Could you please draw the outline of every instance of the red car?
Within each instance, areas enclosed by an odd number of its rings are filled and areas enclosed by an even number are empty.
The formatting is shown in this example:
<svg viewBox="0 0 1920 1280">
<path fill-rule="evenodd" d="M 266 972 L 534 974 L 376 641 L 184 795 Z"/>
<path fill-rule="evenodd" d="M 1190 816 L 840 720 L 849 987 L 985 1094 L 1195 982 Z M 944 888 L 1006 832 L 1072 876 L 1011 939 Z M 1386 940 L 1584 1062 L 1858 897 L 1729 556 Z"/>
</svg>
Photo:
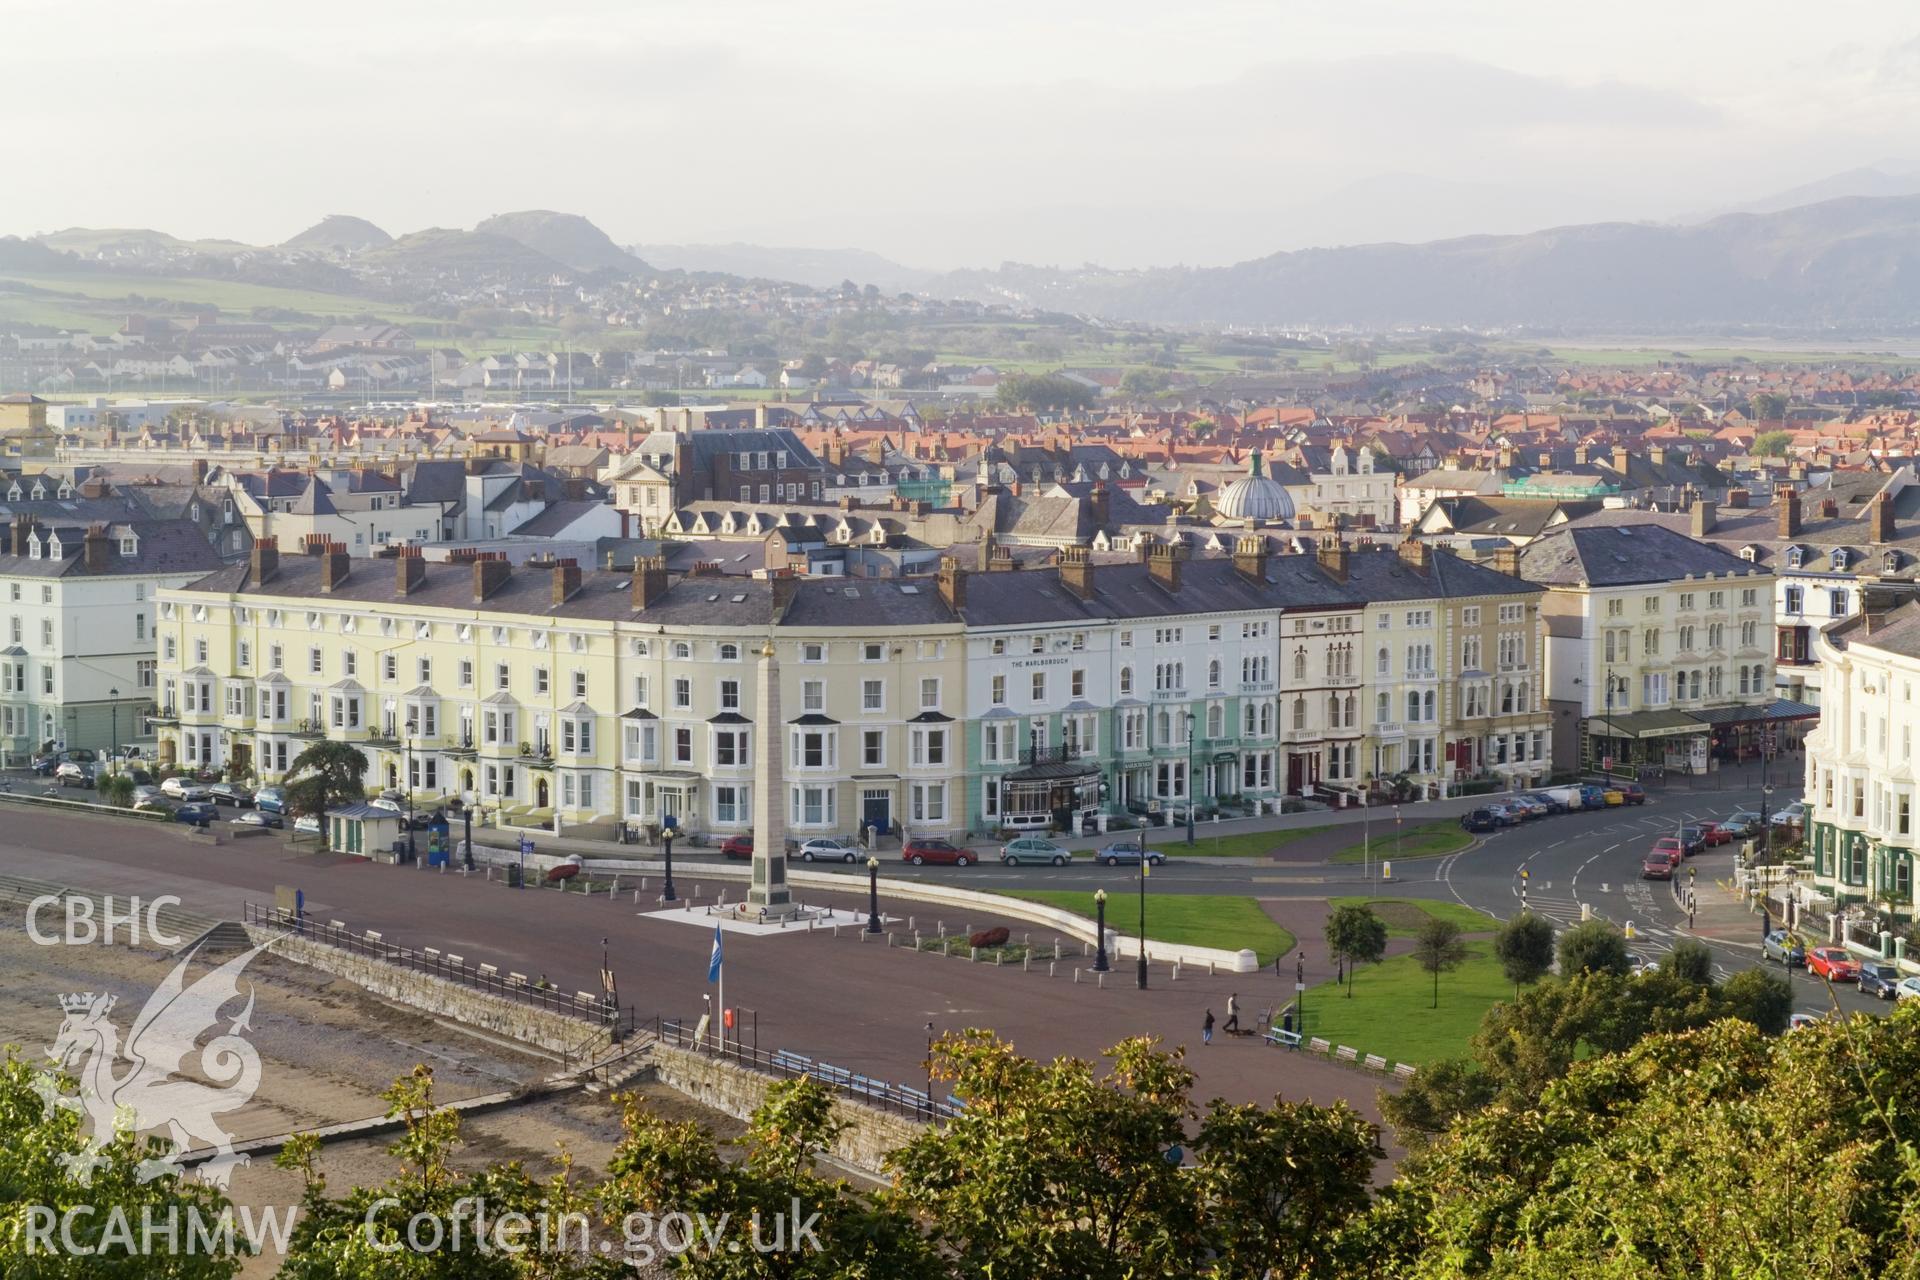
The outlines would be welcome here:
<svg viewBox="0 0 1920 1280">
<path fill-rule="evenodd" d="M 1668 857 L 1670 866 L 1679 867 L 1685 858 L 1686 847 L 1683 841 L 1673 836 L 1656 840 L 1648 852 L 1648 858 L 1663 856 Z"/>
<path fill-rule="evenodd" d="M 721 847 L 722 856 L 730 859 L 749 860 L 753 857 L 753 839 L 751 835 L 736 835 L 726 838 Z"/>
<path fill-rule="evenodd" d="M 1672 880 L 1674 873 L 1674 865 L 1662 854 L 1649 854 L 1643 859 L 1642 879 L 1659 879 Z"/>
<path fill-rule="evenodd" d="M 903 860 L 917 866 L 929 863 L 948 864 L 963 867 L 970 865 L 975 859 L 970 850 L 955 845 L 948 840 L 933 838 L 916 838 L 908 842 L 903 849 Z"/>
<path fill-rule="evenodd" d="M 1807 967 L 1810 974 L 1835 982 L 1857 981 L 1860 973 L 1859 962 L 1843 948 L 1830 946 L 1813 948 L 1807 955 Z"/>
<path fill-rule="evenodd" d="M 1728 844 L 1739 834 L 1734 827 L 1715 822 L 1703 824 L 1701 829 L 1703 842 L 1710 847 Z"/>
<path fill-rule="evenodd" d="M 1621 793 L 1625 804 L 1644 805 L 1647 801 L 1647 794 L 1638 783 L 1624 781 L 1611 784 L 1613 788 Z"/>
</svg>

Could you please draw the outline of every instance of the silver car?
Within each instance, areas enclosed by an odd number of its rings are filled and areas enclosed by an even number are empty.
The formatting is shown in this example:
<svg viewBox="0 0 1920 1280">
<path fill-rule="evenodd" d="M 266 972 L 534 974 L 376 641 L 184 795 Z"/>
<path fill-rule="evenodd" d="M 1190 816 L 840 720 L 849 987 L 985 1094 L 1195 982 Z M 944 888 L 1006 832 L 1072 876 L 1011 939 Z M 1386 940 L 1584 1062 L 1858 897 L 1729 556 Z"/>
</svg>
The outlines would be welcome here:
<svg viewBox="0 0 1920 1280">
<path fill-rule="evenodd" d="M 1001 848 L 1001 861 L 1008 866 L 1016 866 L 1024 864 L 1042 864 L 1056 866 L 1066 866 L 1073 860 L 1071 851 L 1042 837 L 1024 836 L 1013 840 Z"/>
<path fill-rule="evenodd" d="M 823 861 L 841 861 L 847 863 L 855 863 L 860 855 L 860 849 L 850 841 L 837 837 L 817 837 L 803 842 L 799 847 L 797 856 L 804 862 Z"/>
</svg>

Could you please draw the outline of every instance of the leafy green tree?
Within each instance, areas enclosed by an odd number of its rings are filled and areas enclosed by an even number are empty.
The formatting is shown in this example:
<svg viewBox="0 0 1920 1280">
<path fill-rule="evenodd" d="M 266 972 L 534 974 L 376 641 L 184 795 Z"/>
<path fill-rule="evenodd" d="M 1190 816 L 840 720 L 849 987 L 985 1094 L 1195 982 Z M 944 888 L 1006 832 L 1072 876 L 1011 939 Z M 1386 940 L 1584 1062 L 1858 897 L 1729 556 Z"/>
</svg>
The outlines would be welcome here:
<svg viewBox="0 0 1920 1280">
<path fill-rule="evenodd" d="M 1086 409 L 1097 403 L 1098 397 L 1094 388 L 1056 373 L 1029 375 L 1016 373 L 1003 376 L 995 391 L 996 404 L 1004 410 L 1020 409 L 1073 411 Z"/>
<path fill-rule="evenodd" d="M 1120 390 L 1127 395 L 1136 396 L 1145 396 L 1157 394 L 1166 390 L 1170 382 L 1169 376 L 1162 370 L 1137 368 L 1128 371 L 1121 379 Z"/>
<path fill-rule="evenodd" d="M 1748 403 L 1749 417 L 1756 421 L 1778 421 L 1784 419 L 1788 404 L 1787 398 L 1775 393 L 1759 392 L 1751 396 Z"/>
<path fill-rule="evenodd" d="M 319 819 L 322 842 L 326 840 L 327 812 L 335 807 L 360 800 L 364 794 L 364 780 L 368 765 L 365 754 L 349 743 L 321 740 L 307 747 L 290 763 L 286 796 L 289 808 L 297 815 L 312 815 Z"/>
<path fill-rule="evenodd" d="M 1771 431 L 1757 434 L 1748 452 L 1756 456 L 1784 457 L 1792 442 L 1792 435 L 1785 431 Z"/>
<path fill-rule="evenodd" d="M 1787 980 L 1763 969 L 1753 968 L 1743 970 L 1729 978 L 1720 989 L 1729 1015 L 1749 1021 L 1765 1033 L 1778 1034 L 1787 1030 L 1792 1012 L 1792 990 Z"/>
<path fill-rule="evenodd" d="M 0 1072 L 0 1219 L 0 1275 L 45 1280 L 222 1280 L 238 1274 L 245 1256 L 226 1252 L 224 1236 L 216 1232 L 213 1250 L 166 1249 L 163 1237 L 156 1250 L 140 1251 L 142 1221 L 179 1222 L 184 1242 L 187 1224 L 197 1221 L 211 1231 L 231 1206 L 223 1192 L 175 1171 L 146 1181 L 140 1181 L 140 1162 L 165 1154 L 163 1141 L 120 1133 L 96 1150 L 91 1144 L 82 1107 L 52 1104 L 54 1093 L 73 1099 L 78 1085 L 68 1076 L 47 1073 L 23 1060 L 8 1046 Z M 35 1227 L 50 1224 L 52 1229 L 34 1235 Z M 122 1234 L 114 1223 L 126 1224 L 131 1230 Z"/>
<path fill-rule="evenodd" d="M 1703 944 L 1690 940 L 1683 940 L 1675 945 L 1662 962 L 1661 970 L 1681 981 L 1703 986 L 1712 984 L 1712 955 Z"/>
<path fill-rule="evenodd" d="M 134 784 L 131 778 L 123 774 L 101 775 L 97 788 L 99 798 L 101 802 L 119 807 L 127 807 L 132 803 Z"/>
<path fill-rule="evenodd" d="M 1501 962 L 1504 973 L 1515 986 L 1516 998 L 1520 987 L 1536 983 L 1550 971 L 1554 957 L 1554 932 L 1551 922 L 1530 912 L 1523 912 L 1508 921 L 1496 934 L 1493 945 L 1495 957 Z"/>
<path fill-rule="evenodd" d="M 1420 967 L 1433 976 L 1432 1007 L 1437 1008 L 1440 975 L 1455 968 L 1466 959 L 1468 952 L 1466 945 L 1460 941 L 1461 927 L 1453 921 L 1437 917 L 1431 917 L 1424 921 L 1417 932 L 1412 953 Z"/>
<path fill-rule="evenodd" d="M 1566 976 L 1584 972 L 1603 972 L 1624 976 L 1630 969 L 1630 960 L 1623 935 L 1612 926 L 1602 920 L 1589 920 L 1560 934 L 1557 951 L 1560 972 Z"/>
<path fill-rule="evenodd" d="M 1360 962 L 1377 963 L 1384 957 L 1388 939 L 1387 924 L 1366 904 L 1345 904 L 1335 909 L 1325 924 L 1325 936 L 1330 954 L 1345 961 L 1347 973 L 1347 996 L 1351 999 L 1354 970 Z"/>
</svg>

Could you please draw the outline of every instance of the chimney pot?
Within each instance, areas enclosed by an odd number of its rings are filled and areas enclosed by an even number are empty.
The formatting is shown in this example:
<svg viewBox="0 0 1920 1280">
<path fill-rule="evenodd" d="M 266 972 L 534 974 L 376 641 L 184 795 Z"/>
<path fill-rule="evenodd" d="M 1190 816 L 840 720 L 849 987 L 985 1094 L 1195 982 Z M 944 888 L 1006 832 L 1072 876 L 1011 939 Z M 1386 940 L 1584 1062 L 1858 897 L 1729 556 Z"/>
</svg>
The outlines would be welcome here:
<svg viewBox="0 0 1920 1280">
<path fill-rule="evenodd" d="M 665 557 L 660 555 L 640 557 L 636 562 L 631 582 L 632 603 L 635 610 L 644 610 L 665 594 L 669 584 Z"/>
<path fill-rule="evenodd" d="M 1778 535 L 1783 538 L 1798 537 L 1802 531 L 1800 497 L 1797 490 L 1790 485 L 1782 485 L 1776 492 L 1776 502 L 1779 508 L 1778 521 Z"/>
<path fill-rule="evenodd" d="M 350 571 L 350 557 L 344 544 L 322 539 L 321 553 L 322 561 L 322 591 L 332 592 L 347 581 Z"/>
</svg>

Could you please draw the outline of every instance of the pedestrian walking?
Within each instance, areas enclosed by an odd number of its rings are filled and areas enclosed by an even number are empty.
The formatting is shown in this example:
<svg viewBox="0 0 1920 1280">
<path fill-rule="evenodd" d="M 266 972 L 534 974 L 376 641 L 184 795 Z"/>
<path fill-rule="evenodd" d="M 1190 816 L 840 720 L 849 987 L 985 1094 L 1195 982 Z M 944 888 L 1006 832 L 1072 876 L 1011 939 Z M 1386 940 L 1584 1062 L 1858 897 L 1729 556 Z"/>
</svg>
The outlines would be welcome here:
<svg viewBox="0 0 1920 1280">
<path fill-rule="evenodd" d="M 1203 1023 L 1203 1044 L 1210 1045 L 1216 1018 L 1210 1008 L 1206 1011 Z"/>
<path fill-rule="evenodd" d="M 1224 1024 L 1224 1029 L 1231 1034 L 1240 1030 L 1238 1014 L 1237 992 L 1229 995 L 1227 1006 L 1227 1014 Z"/>
</svg>

